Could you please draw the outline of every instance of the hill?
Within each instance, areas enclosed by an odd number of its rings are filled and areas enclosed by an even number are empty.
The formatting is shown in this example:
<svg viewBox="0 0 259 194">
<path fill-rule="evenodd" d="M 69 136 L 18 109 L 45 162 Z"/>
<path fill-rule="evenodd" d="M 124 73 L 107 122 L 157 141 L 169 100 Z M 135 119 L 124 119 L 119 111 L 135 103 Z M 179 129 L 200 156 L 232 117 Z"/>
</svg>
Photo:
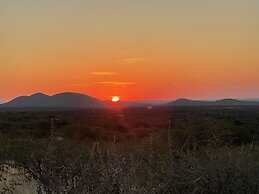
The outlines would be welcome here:
<svg viewBox="0 0 259 194">
<path fill-rule="evenodd" d="M 67 93 L 62 93 L 51 96 L 46 95 L 42 93 L 37 93 L 30 96 L 21 96 L 14 99 L 9 102 L 0 105 L 0 107 L 7 108 L 104 108 L 108 106 L 103 102 L 95 98 L 83 94 L 66 92 Z"/>
<path fill-rule="evenodd" d="M 129 101 L 121 102 L 121 106 L 124 108 L 128 108 L 141 107 L 158 106 L 161 106 L 166 104 L 171 101 L 161 100 L 143 100 L 141 101 Z"/>
<path fill-rule="evenodd" d="M 168 103 L 167 105 L 172 106 L 259 106 L 259 102 L 257 101 L 246 101 L 234 99 L 223 99 L 215 101 L 207 101 L 193 100 L 182 98 Z"/>
<path fill-rule="evenodd" d="M 210 102 L 208 101 L 203 101 L 193 100 L 182 98 L 177 100 L 176 100 L 169 103 L 168 103 L 169 105 L 180 106 L 205 106 L 210 104 Z"/>
</svg>

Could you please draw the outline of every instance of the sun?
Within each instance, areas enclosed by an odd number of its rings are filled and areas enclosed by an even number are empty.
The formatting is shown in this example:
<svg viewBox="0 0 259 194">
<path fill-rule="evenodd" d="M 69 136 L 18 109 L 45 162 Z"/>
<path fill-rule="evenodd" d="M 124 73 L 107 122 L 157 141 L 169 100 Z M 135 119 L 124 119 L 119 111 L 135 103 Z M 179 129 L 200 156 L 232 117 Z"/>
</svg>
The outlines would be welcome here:
<svg viewBox="0 0 259 194">
<path fill-rule="evenodd" d="M 118 96 L 113 96 L 112 98 L 112 102 L 119 102 L 120 101 L 120 97 Z"/>
</svg>

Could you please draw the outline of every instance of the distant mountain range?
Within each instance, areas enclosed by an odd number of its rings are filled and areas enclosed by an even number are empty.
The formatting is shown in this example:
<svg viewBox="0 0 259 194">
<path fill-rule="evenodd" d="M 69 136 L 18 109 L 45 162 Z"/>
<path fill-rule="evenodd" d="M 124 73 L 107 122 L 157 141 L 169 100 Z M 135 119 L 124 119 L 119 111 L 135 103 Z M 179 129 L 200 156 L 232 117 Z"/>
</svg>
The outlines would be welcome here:
<svg viewBox="0 0 259 194">
<path fill-rule="evenodd" d="M 213 101 L 206 101 L 194 100 L 186 99 L 182 98 L 168 103 L 168 105 L 173 106 L 259 106 L 259 102 L 257 101 L 246 101 L 234 99 L 224 99 Z"/>
<path fill-rule="evenodd" d="M 68 92 L 66 93 L 62 93 L 51 96 L 46 95 L 42 93 L 37 93 L 30 96 L 21 96 L 14 99 L 9 102 L 0 105 L 0 107 L 5 108 L 105 108 L 108 106 L 104 102 L 90 96 L 84 95 L 85 94 L 72 93 Z"/>
<path fill-rule="evenodd" d="M 187 106 L 185 107 L 192 106 L 217 106 L 236 106 L 234 107 L 241 106 L 259 106 L 259 101 L 254 100 L 254 101 L 231 99 L 224 99 L 211 101 L 207 100 L 192 100 L 183 98 L 172 101 L 138 101 L 126 102 L 122 103 L 122 107 L 124 108 L 135 107 L 139 107 L 158 106 Z"/>
<path fill-rule="evenodd" d="M 107 108 L 110 106 L 112 106 L 111 103 L 99 100 L 93 97 L 83 94 L 67 92 L 65 93 L 61 93 L 51 96 L 41 93 L 37 93 L 30 96 L 21 96 L 14 99 L 6 103 L 0 104 L 0 108 Z M 259 106 L 259 101 L 254 101 L 231 99 L 225 99 L 213 101 L 190 100 L 189 99 L 182 98 L 174 101 L 135 101 L 121 102 L 120 105 L 122 108 L 137 107 L 162 106 Z"/>
<path fill-rule="evenodd" d="M 147 100 L 145 101 L 129 101 L 121 102 L 122 109 L 123 108 L 138 107 L 142 107 L 155 106 L 159 106 L 164 105 L 170 102 L 171 101 L 166 100 L 168 101 L 164 100 Z"/>
</svg>

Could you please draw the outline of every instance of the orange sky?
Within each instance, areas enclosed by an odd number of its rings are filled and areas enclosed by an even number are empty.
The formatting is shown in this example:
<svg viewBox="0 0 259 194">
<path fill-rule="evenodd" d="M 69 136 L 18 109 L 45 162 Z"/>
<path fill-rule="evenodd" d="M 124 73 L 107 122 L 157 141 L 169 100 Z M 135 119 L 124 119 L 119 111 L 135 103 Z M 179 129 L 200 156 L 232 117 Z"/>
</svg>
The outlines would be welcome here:
<svg viewBox="0 0 259 194">
<path fill-rule="evenodd" d="M 55 0 L 38 1 L 34 0 L 0 1 L 0 100 L 7 101 L 19 95 L 29 95 L 36 92 L 42 92 L 50 94 L 67 91 L 84 93 L 102 99 L 108 99 L 112 96 L 118 95 L 125 100 L 150 99 L 174 99 L 182 97 L 197 99 L 220 98 L 230 97 L 239 98 L 250 98 L 259 97 L 259 0 L 239 0 L 217 1 L 199 0 L 195 1 L 151 0 L 108 0 L 93 1 L 87 0 Z"/>
</svg>

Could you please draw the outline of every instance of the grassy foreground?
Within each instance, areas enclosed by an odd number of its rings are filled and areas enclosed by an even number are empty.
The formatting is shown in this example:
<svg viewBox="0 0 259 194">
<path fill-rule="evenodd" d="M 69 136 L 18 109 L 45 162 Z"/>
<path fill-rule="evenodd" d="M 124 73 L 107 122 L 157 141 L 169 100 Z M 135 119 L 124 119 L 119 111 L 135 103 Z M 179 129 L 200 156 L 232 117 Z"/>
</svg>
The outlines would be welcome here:
<svg viewBox="0 0 259 194">
<path fill-rule="evenodd" d="M 216 193 L 259 193 L 259 149 L 257 145 L 244 146 L 238 147 L 224 147 L 218 148 L 208 147 L 202 150 L 192 150 L 164 148 L 158 147 L 156 139 L 150 138 L 141 142 L 128 144 L 120 143 L 103 143 L 97 142 L 93 143 L 91 147 L 85 144 L 81 145 L 70 142 L 49 142 L 45 140 L 35 142 L 31 141 L 15 142 L 15 147 L 5 142 L 5 152 L 1 154 L 1 161 L 10 167 L 17 169 L 27 178 L 21 181 L 28 182 L 33 181 L 37 184 L 37 193 Z"/>
<path fill-rule="evenodd" d="M 54 134 L 50 131 L 45 132 L 44 128 L 49 128 L 48 123 L 42 115 L 47 113 L 27 113 L 24 117 L 19 113 L 3 113 L 4 123 L 0 138 L 0 193 L 28 193 L 24 187 L 30 188 L 30 193 L 62 194 L 107 193 L 138 193 L 142 194 L 163 193 L 183 194 L 196 193 L 226 194 L 235 193 L 259 194 L 259 147 L 257 143 L 258 133 L 258 123 L 257 110 L 246 113 L 230 110 L 226 113 L 201 110 L 198 115 L 196 110 L 174 112 L 172 116 L 155 112 L 146 114 L 142 113 L 138 115 L 139 111 L 130 113 L 125 119 L 129 121 L 126 126 L 122 121 L 117 121 L 103 114 L 97 116 L 92 113 L 86 118 L 87 114 L 75 113 L 75 117 L 69 112 L 60 113 L 60 124 L 56 126 Z M 120 129 L 116 131 L 107 131 L 103 132 L 104 128 L 114 128 L 114 126 Z M 37 124 L 39 120 L 37 114 L 41 117 L 41 122 Z M 35 119 L 28 119 L 31 114 Z M 168 118 L 171 119 L 168 128 Z M 129 129 L 136 129 L 134 133 Z M 62 118 L 66 118 L 66 123 Z M 113 126 L 108 125 L 113 122 Z"/>
</svg>

